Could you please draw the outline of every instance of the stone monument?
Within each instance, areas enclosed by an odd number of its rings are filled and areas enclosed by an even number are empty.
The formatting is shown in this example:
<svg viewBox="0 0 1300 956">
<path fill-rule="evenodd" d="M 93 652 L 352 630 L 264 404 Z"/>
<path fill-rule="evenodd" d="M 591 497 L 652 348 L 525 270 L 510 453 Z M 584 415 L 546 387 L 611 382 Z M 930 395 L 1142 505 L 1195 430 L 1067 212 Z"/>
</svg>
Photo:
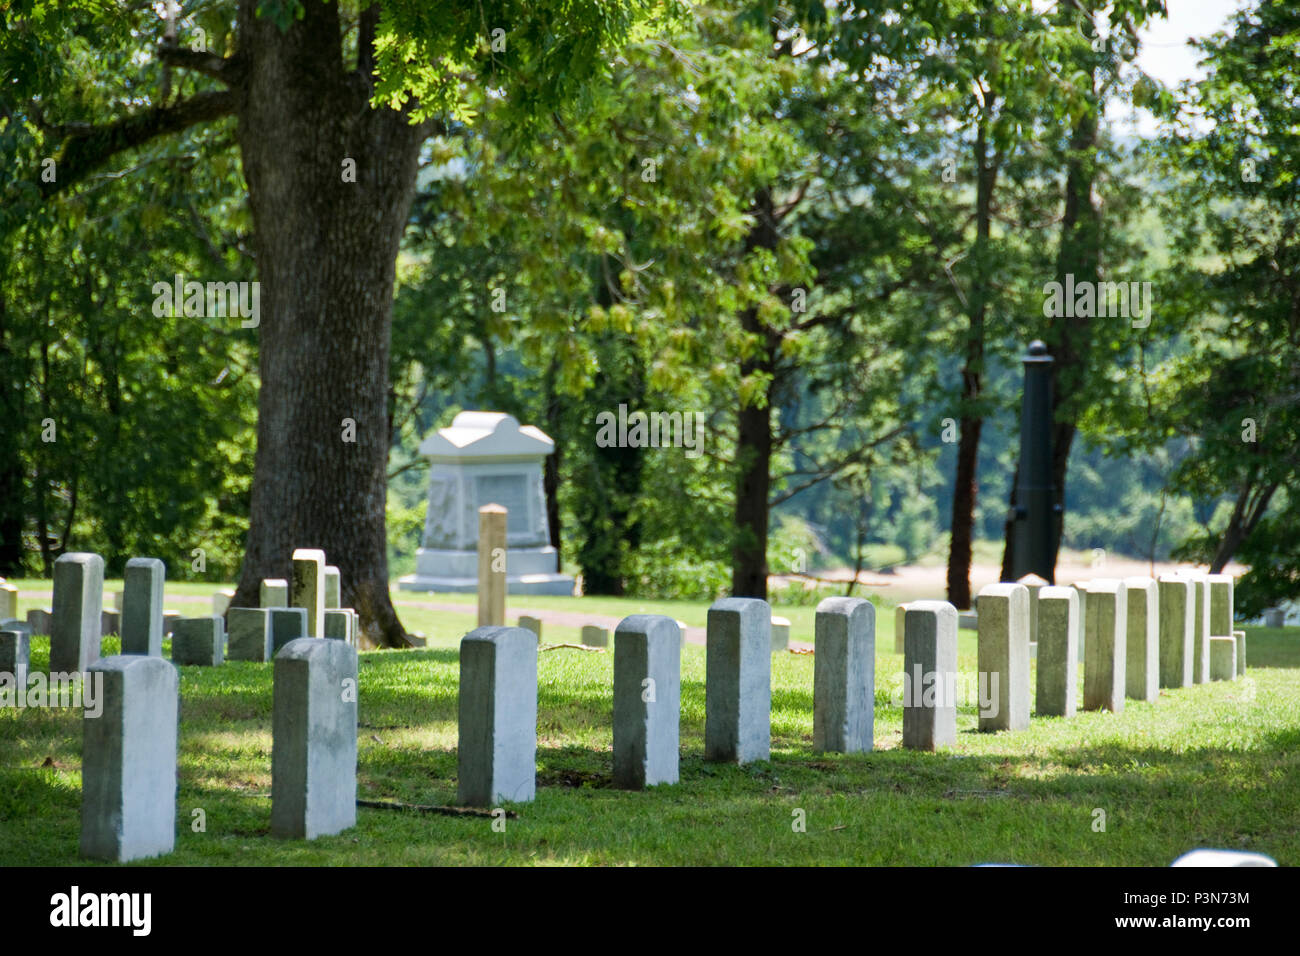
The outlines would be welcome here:
<svg viewBox="0 0 1300 956">
<path fill-rule="evenodd" d="M 399 579 L 400 589 L 419 591 L 474 592 L 477 588 L 479 507 L 494 503 L 507 508 L 507 592 L 513 594 L 573 594 L 573 577 L 557 573 L 557 554 L 550 540 L 542 478 L 542 462 L 554 449 L 554 441 L 534 426 L 521 426 L 513 416 L 502 413 L 467 411 L 458 414 L 450 427 L 440 429 L 421 444 L 420 453 L 430 461 L 428 507 L 421 549 L 417 549 L 417 572 Z"/>
</svg>

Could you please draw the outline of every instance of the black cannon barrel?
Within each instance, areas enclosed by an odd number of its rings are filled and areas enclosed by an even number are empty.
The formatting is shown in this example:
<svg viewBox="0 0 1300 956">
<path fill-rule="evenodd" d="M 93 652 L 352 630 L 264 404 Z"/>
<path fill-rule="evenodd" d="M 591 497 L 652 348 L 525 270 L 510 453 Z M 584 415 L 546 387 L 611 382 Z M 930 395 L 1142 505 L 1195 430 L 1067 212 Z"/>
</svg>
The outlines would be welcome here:
<svg viewBox="0 0 1300 956">
<path fill-rule="evenodd" d="M 1052 377 L 1053 360 L 1042 340 L 1031 341 L 1024 359 L 1024 385 L 1021 421 L 1019 479 L 1015 490 L 1014 527 L 1013 581 L 1033 572 L 1049 582 L 1054 582 L 1054 566 L 1053 543 L 1055 523 L 1058 519 L 1052 462 L 1052 436 L 1053 414 Z"/>
</svg>

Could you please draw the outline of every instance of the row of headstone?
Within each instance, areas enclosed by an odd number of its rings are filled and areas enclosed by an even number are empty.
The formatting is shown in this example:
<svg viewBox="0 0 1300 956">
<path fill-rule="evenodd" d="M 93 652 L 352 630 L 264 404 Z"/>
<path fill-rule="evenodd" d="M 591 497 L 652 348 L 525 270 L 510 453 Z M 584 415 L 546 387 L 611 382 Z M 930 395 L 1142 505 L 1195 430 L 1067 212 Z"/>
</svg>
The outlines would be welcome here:
<svg viewBox="0 0 1300 956">
<path fill-rule="evenodd" d="M 463 638 L 460 651 L 458 773 L 460 802 L 489 807 L 499 801 L 528 801 L 535 795 L 536 720 L 538 632 L 529 627 L 483 626 Z M 662 615 L 631 615 L 614 630 L 613 753 L 615 786 L 634 789 L 677 781 L 679 772 L 680 670 L 683 631 L 678 621 Z M 766 600 L 733 598 L 717 601 L 707 612 L 705 758 L 714 761 L 746 763 L 770 757 L 772 615 Z M 817 607 L 815 627 L 814 746 L 824 751 L 855 752 L 871 750 L 874 715 L 875 609 L 863 598 L 828 598 Z"/>
<path fill-rule="evenodd" d="M 89 672 L 103 674 L 103 708 L 98 717 L 84 716 L 80 852 L 84 857 L 122 862 L 166 854 L 174 850 L 179 716 L 179 673 L 175 665 L 154 654 L 120 654 L 91 663 Z M 272 727 L 272 836 L 309 839 L 348 830 L 356 821 L 357 652 L 341 641 L 301 638 L 286 643 L 275 656 Z M 219 615 L 181 621 L 176 638 L 191 653 L 220 660 Z"/>
<path fill-rule="evenodd" d="M 1228 575 L 1197 577 L 1183 574 L 1160 577 L 1089 581 L 1076 588 L 1042 586 L 1037 589 L 1036 614 L 1031 612 L 1030 589 L 1021 584 L 995 584 L 982 589 L 978 598 L 978 672 L 997 679 L 998 692 L 989 713 L 980 715 L 980 730 L 1022 730 L 1029 722 L 1029 638 L 1035 617 L 1038 636 L 1036 713 L 1040 716 L 1073 716 L 1076 708 L 1076 638 L 1083 635 L 1087 650 L 1084 669 L 1084 709 L 1122 711 L 1125 699 L 1155 701 L 1161 687 L 1184 687 L 1197 681 L 1198 668 L 1205 668 L 1201 680 L 1234 679 L 1244 673 L 1245 633 L 1232 630 L 1233 581 Z M 905 621 L 915 612 L 910 604 L 901 610 Z M 905 653 L 905 669 L 910 675 L 914 665 Z M 1084 604 L 1083 626 L 1079 627 L 1079 603 Z M 1229 631 L 1225 636 L 1213 635 L 1216 628 Z M 948 636 L 938 642 L 946 651 Z M 918 649 L 916 661 L 927 664 Z"/>
<path fill-rule="evenodd" d="M 296 590 L 283 595 L 284 606 L 229 609 L 229 635 L 221 615 L 188 619 L 163 609 L 164 563 L 157 558 L 131 558 L 125 566 L 123 591 L 115 595 L 120 611 L 103 609 L 103 560 L 98 554 L 69 552 L 55 560 L 53 594 L 54 613 L 32 608 L 25 625 L 13 618 L 0 625 L 7 632 L 25 632 L 26 640 L 7 639 L 7 653 L 29 660 L 31 634 L 51 634 L 50 669 L 52 673 L 84 672 L 99 657 L 103 634 L 121 634 L 121 655 L 161 657 L 163 637 L 173 636 L 172 658 L 176 663 L 218 666 L 228 657 L 233 660 L 269 661 L 287 643 L 301 637 L 331 638 L 355 648 L 359 621 L 355 610 L 338 607 L 340 591 L 338 569 L 324 564 L 324 552 L 299 550 L 294 553 Z"/>
<path fill-rule="evenodd" d="M 177 681 L 175 668 L 153 655 L 118 655 L 93 665 L 106 676 L 105 722 L 86 723 L 86 752 L 97 755 L 84 766 L 82 852 L 89 856 L 123 860 L 169 852 L 174 841 Z M 357 653 L 344 642 L 297 636 L 276 649 L 271 631 L 274 660 L 272 833 L 302 839 L 342 831 L 355 823 Z M 461 641 L 458 752 L 460 801 L 472 805 L 531 800 L 535 796 L 538 635 L 522 627 L 485 626 Z M 640 788 L 678 780 L 681 629 L 670 617 L 634 614 L 616 628 L 613 695 L 614 779 L 619 787 Z M 707 630 L 705 756 L 709 760 L 742 763 L 767 759 L 770 753 L 771 613 L 765 600 L 724 598 L 709 609 Z M 866 599 L 830 598 L 818 605 L 815 624 L 814 745 L 819 751 L 870 752 L 874 717 L 875 609 Z M 1015 729 L 1028 725 L 1028 590 L 1014 584 L 991 586 L 980 593 L 980 669 L 1002 674 L 995 718 L 980 729 Z M 905 672 L 956 676 L 957 612 L 946 602 L 918 601 L 904 610 Z M 1124 630 L 1106 625 L 1123 620 L 1129 605 L 1124 587 L 1089 586 L 1089 633 L 1097 657 L 1112 665 L 1099 667 L 1099 687 L 1114 697 L 1126 659 L 1113 649 Z M 930 749 L 955 742 L 955 700 L 950 691 L 935 696 L 915 693 L 904 703 L 904 746 Z M 1057 648 L 1064 667 L 1072 665 L 1070 611 L 1078 604 L 1072 590 L 1045 588 L 1040 595 L 1040 641 Z M 203 657 L 216 656 L 217 616 L 180 627 L 186 649 L 194 631 Z M 271 620 L 281 610 L 299 633 L 308 626 L 308 608 L 260 609 Z"/>
<path fill-rule="evenodd" d="M 56 563 L 51 664 L 77 661 L 77 670 L 104 673 L 104 704 L 101 716 L 83 720 L 84 747 L 81 852 L 86 857 L 123 861 L 169 853 L 174 846 L 179 680 L 176 665 L 220 666 L 225 659 L 274 661 L 272 785 L 272 835 L 308 839 L 338 832 L 355 824 L 357 694 L 356 613 L 339 607 L 338 569 L 325 567 L 323 551 L 301 549 L 293 554 L 293 588 L 281 598 L 288 607 L 228 608 L 229 636 L 221 613 L 173 622 L 172 664 L 162 660 L 164 566 L 158 559 L 136 558 L 127 562 L 121 603 L 122 654 L 98 660 L 99 636 L 89 624 L 102 612 L 102 561 L 96 554 L 63 555 Z M 29 646 L 21 634 L 0 634 L 0 665 L 27 666 Z"/>
<path fill-rule="evenodd" d="M 262 579 L 259 591 L 259 608 L 229 608 L 226 612 L 227 630 L 227 657 L 232 660 L 266 662 L 276 659 L 281 649 L 299 638 L 319 638 L 337 640 L 354 649 L 357 645 L 359 617 L 354 609 L 340 607 L 341 585 L 338 567 L 327 565 L 324 552 L 318 549 L 296 549 L 292 555 L 292 579 Z"/>
</svg>

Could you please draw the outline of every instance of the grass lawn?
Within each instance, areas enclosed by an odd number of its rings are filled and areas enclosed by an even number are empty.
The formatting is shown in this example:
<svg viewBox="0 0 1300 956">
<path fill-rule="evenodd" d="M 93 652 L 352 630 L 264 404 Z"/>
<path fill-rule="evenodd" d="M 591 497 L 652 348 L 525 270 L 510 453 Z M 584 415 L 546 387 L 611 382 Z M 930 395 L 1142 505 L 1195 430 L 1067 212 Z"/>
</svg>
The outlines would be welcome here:
<svg viewBox="0 0 1300 956">
<path fill-rule="evenodd" d="M 177 845 L 167 864 L 957 864 L 986 861 L 1065 865 L 1165 865 L 1193 846 L 1252 849 L 1288 865 L 1300 864 L 1300 629 L 1248 629 L 1248 679 L 1163 692 L 1155 704 L 1129 702 L 1123 714 L 1083 714 L 1073 720 L 1035 719 L 1026 733 L 978 734 L 974 704 L 958 710 L 959 743 L 943 754 L 901 751 L 901 709 L 889 705 L 892 676 L 901 670 L 901 657 L 892 653 L 892 610 L 879 610 L 875 753 L 852 757 L 812 753 L 812 656 L 786 653 L 773 656 L 772 760 L 743 768 L 703 762 L 704 649 L 687 644 L 682 655 L 681 783 L 640 793 L 611 790 L 612 654 L 559 649 L 539 655 L 538 796 L 496 833 L 491 820 L 361 809 L 355 830 L 305 844 L 270 839 L 271 666 L 236 662 L 217 669 L 183 667 Z M 457 639 L 472 622 L 472 596 L 397 595 L 406 624 L 431 636 L 428 649 L 361 654 L 359 796 L 417 804 L 452 804 L 456 795 Z M 73 709 L 0 710 L 0 864 L 77 865 L 82 719 Z M 627 600 L 519 597 L 511 604 L 619 616 L 645 609 L 703 626 L 705 605 Z M 169 585 L 168 607 L 194 613 L 213 585 Z M 790 608 L 795 640 L 811 640 L 812 608 Z M 401 607 L 401 603 L 433 600 L 466 603 L 466 614 Z M 974 635 L 961 633 L 960 668 L 972 674 L 976 668 Z M 33 670 L 48 664 L 48 638 L 33 640 Z M 206 814 L 206 833 L 191 830 L 194 809 Z M 794 832 L 795 810 L 804 810 L 807 832 Z M 48 582 L 17 582 L 22 590 L 48 588 Z M 544 632 L 546 642 L 573 638 Z"/>
</svg>

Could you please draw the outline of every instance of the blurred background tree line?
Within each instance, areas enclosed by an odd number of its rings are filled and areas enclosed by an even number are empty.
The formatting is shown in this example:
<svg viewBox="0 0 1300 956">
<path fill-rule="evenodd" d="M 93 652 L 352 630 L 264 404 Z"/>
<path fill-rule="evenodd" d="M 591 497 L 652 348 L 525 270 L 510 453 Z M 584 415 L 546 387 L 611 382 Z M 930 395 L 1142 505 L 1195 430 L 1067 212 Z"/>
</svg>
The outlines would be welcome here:
<svg viewBox="0 0 1300 956">
<path fill-rule="evenodd" d="M 662 30 L 632 38 L 572 105 L 522 126 L 489 86 L 424 146 L 415 202 L 399 259 L 392 335 L 388 525 L 390 574 L 411 570 L 425 511 L 420 439 L 467 407 L 508 411 L 556 439 L 545 477 L 552 536 L 589 593 L 707 598 L 723 592 L 766 595 L 767 574 L 946 560 L 951 601 L 966 606 L 973 553 L 1000 558 L 1017 454 L 1021 353 L 1041 337 L 1057 357 L 1057 475 L 1065 506 L 1062 547 L 1253 566 L 1239 602 L 1246 612 L 1299 593 L 1300 277 L 1295 255 L 1300 13 L 1281 0 L 1257 0 L 1204 44 L 1208 79 L 1171 91 L 1137 70 L 1138 30 L 1164 10 L 1159 0 L 1003 2 L 936 0 L 833 5 L 810 1 L 681 4 Z M 0 94 L 5 203 L 0 218 L 0 433 L 0 574 L 45 573 L 62 549 L 102 551 L 115 572 L 135 553 L 163 556 L 175 576 L 227 580 L 237 575 L 248 521 L 258 382 L 258 331 L 196 317 L 154 317 L 152 284 L 181 274 L 213 281 L 247 275 L 250 222 L 232 121 L 226 119 L 135 150 L 127 167 L 40 202 L 41 118 Z M 703 414 L 704 450 L 598 447 L 596 415 L 619 409 Z M 1151 321 L 1045 315 L 1045 285 L 1070 275 L 1078 282 L 1152 282 Z M 127 29 L 69 40 L 60 75 L 71 90 L 109 56 L 142 87 L 166 82 L 162 67 L 134 57 L 158 39 Z M 1122 136 L 1106 116 L 1139 105 L 1163 120 L 1159 137 Z M 219 34 L 230 4 L 185 3 L 180 14 Z M 22 47 L 5 45 L 3 76 L 25 69 Z"/>
</svg>

